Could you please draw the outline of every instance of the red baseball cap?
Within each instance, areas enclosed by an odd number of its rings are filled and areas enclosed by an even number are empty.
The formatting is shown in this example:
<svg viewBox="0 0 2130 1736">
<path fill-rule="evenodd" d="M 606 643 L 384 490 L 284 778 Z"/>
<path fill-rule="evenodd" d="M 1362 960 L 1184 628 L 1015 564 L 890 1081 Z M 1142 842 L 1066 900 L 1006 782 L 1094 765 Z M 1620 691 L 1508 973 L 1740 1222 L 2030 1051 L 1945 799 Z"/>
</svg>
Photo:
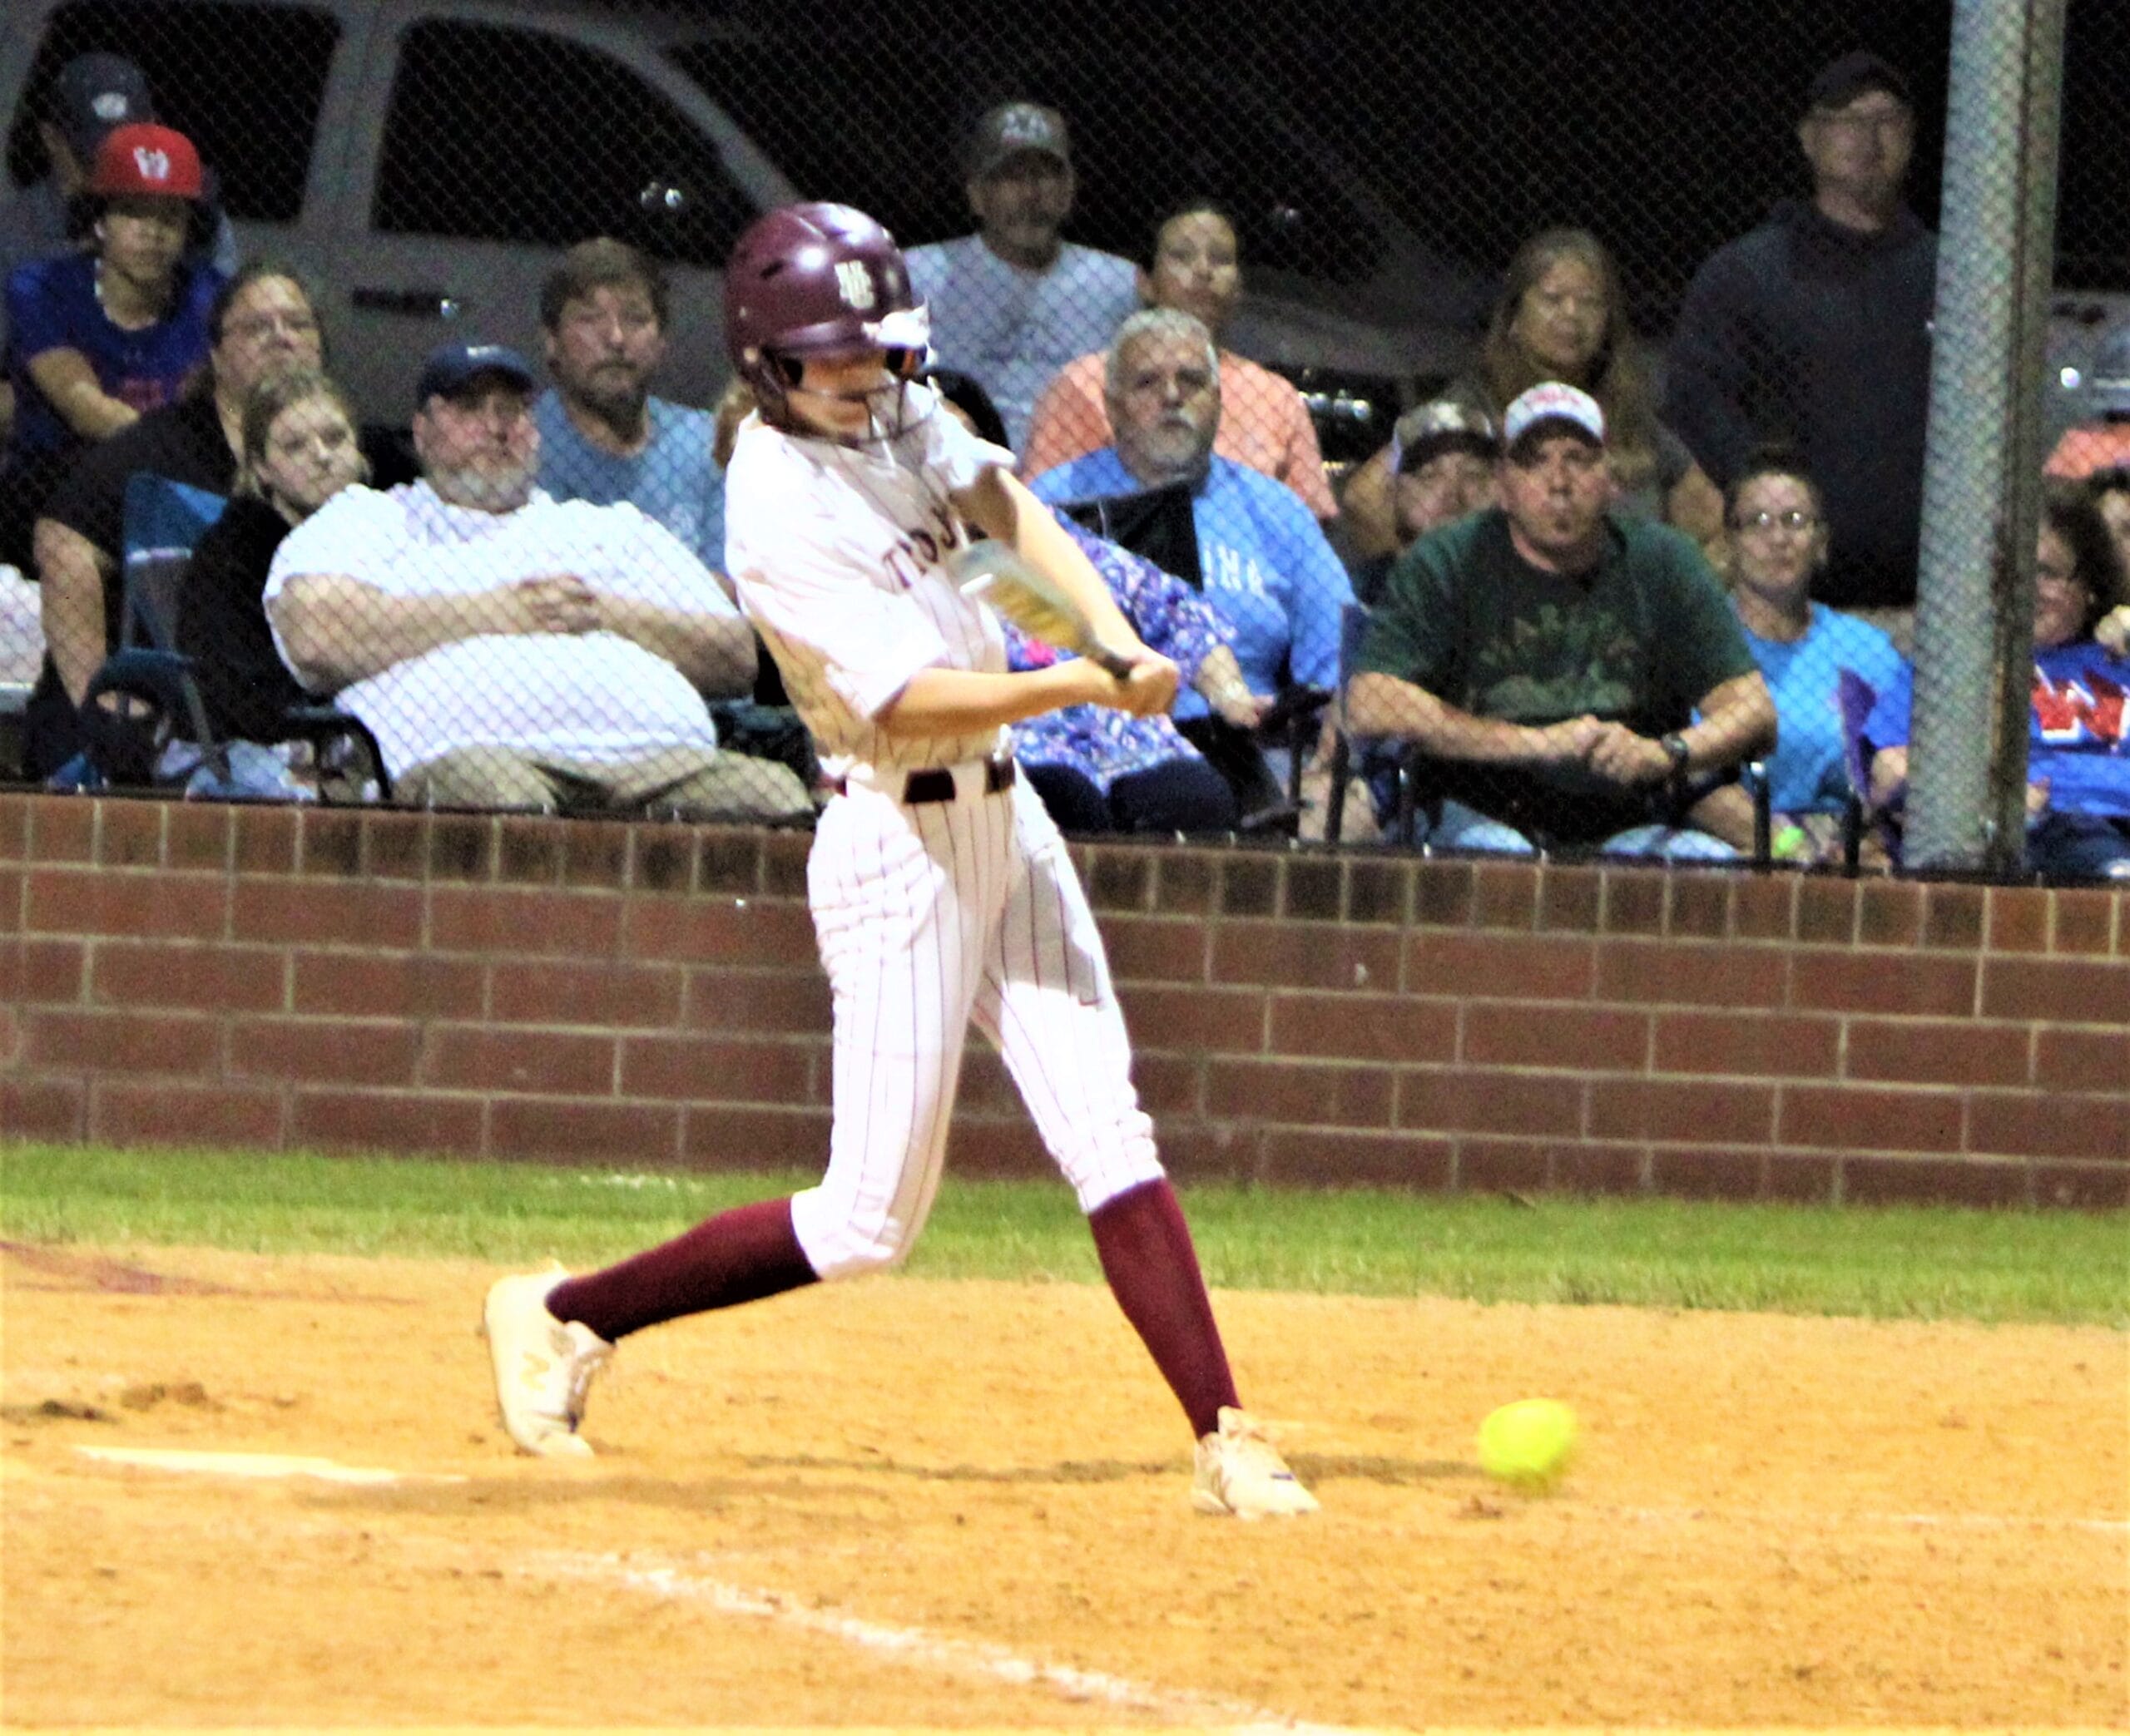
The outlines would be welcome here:
<svg viewBox="0 0 2130 1736">
<path fill-rule="evenodd" d="M 106 137 L 97 152 L 88 188 L 90 194 L 105 198 L 133 195 L 161 195 L 198 200 L 203 197 L 203 174 L 198 153 L 190 140 L 174 129 L 155 123 L 133 123 L 116 128 Z"/>
</svg>

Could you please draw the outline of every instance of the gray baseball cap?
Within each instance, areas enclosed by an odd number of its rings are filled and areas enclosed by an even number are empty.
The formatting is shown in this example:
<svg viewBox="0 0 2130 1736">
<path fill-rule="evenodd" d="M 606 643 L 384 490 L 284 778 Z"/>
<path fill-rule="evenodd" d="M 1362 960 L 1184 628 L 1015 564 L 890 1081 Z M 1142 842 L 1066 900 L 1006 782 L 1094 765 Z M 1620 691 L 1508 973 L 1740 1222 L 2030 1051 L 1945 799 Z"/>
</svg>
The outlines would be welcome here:
<svg viewBox="0 0 2130 1736">
<path fill-rule="evenodd" d="M 1025 154 L 1045 155 L 1069 168 L 1071 161 L 1068 131 L 1063 116 L 1056 110 L 1030 101 L 1014 101 L 992 108 L 978 121 L 964 148 L 964 169 L 968 177 L 978 180 L 992 173 L 1011 158 Z"/>
<path fill-rule="evenodd" d="M 49 117 L 84 166 L 92 162 L 104 139 L 120 126 L 156 119 L 146 77 L 134 62 L 116 53 L 91 52 L 76 57 L 60 69 L 51 90 Z"/>
</svg>

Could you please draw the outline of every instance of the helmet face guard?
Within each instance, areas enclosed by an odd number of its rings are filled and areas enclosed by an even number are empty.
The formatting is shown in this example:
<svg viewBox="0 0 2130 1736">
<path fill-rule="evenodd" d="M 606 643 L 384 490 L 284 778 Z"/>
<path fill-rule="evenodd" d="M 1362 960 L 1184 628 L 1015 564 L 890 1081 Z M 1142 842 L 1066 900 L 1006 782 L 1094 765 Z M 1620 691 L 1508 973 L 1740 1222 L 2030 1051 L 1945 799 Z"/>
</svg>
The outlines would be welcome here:
<svg viewBox="0 0 2130 1736">
<path fill-rule="evenodd" d="M 725 309 L 727 352 L 736 373 L 753 390 L 766 422 L 805 433 L 820 431 L 795 423 L 789 396 L 808 357 L 839 358 L 885 353 L 894 405 L 873 404 L 871 438 L 890 438 L 904 426 L 905 384 L 924 368 L 929 350 L 929 314 L 914 302 L 905 262 L 891 235 L 874 220 L 848 206 L 815 202 L 785 208 L 759 219 L 737 242 L 727 267 Z M 862 395 L 870 404 L 887 394 L 875 388 Z"/>
</svg>

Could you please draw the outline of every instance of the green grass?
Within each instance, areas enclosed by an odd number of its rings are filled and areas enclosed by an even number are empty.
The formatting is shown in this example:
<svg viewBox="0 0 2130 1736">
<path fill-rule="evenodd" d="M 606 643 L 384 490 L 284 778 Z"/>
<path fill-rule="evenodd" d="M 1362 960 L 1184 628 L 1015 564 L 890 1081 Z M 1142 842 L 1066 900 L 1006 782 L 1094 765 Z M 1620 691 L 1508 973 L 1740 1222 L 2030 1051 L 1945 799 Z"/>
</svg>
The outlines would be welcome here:
<svg viewBox="0 0 2130 1736">
<path fill-rule="evenodd" d="M 2130 1217 L 2122 1214 L 1715 1205 L 1662 1200 L 1460 1199 L 1372 1191 L 1302 1193 L 1200 1184 L 1185 1193 L 1208 1278 L 1220 1286 L 1323 1293 L 1940 1318 L 2130 1324 Z M 0 1144 L 0 1234 L 16 1240 L 473 1259 L 521 1264 L 553 1256 L 575 1266 L 607 1260 L 670 1234 L 722 1208 L 810 1182 L 811 1175 L 633 1175 L 510 1165 Z M 950 1175 L 909 1269 L 930 1276 L 1096 1282 L 1099 1273 L 1086 1231 L 1063 1184 L 959 1180 Z"/>
</svg>

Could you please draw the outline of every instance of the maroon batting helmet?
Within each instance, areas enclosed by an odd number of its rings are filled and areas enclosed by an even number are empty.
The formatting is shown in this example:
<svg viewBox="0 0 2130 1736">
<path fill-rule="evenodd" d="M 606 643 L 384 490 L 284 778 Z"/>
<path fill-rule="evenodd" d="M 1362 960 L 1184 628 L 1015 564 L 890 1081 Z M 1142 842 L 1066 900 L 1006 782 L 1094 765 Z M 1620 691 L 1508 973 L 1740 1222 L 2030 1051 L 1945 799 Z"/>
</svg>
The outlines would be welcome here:
<svg viewBox="0 0 2130 1736">
<path fill-rule="evenodd" d="M 878 349 L 890 351 L 890 371 L 908 378 L 924 364 L 929 322 L 914 299 L 905 261 L 891 234 L 874 219 L 849 206 L 818 201 L 785 207 L 761 216 L 738 240 L 727 265 L 724 327 L 730 359 L 772 422 L 785 419 L 786 388 L 797 378 L 791 367 L 809 354 L 830 356 Z"/>
</svg>

